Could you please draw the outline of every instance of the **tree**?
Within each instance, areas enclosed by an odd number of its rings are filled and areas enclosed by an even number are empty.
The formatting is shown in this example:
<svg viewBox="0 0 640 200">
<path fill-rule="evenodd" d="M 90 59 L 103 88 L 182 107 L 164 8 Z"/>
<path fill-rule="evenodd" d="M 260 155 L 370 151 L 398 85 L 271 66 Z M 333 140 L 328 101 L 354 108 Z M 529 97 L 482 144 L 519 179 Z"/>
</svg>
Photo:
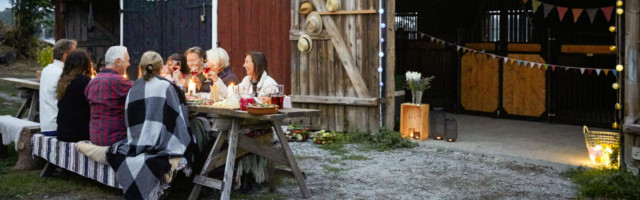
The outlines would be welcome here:
<svg viewBox="0 0 640 200">
<path fill-rule="evenodd" d="M 37 28 L 44 24 L 52 23 L 43 19 L 54 10 L 50 0 L 10 0 L 14 10 L 15 22 L 13 36 L 14 37 L 13 46 L 17 49 L 20 56 L 25 57 L 33 56 L 30 53 L 30 48 L 34 46 L 36 41 L 35 34 Z"/>
</svg>

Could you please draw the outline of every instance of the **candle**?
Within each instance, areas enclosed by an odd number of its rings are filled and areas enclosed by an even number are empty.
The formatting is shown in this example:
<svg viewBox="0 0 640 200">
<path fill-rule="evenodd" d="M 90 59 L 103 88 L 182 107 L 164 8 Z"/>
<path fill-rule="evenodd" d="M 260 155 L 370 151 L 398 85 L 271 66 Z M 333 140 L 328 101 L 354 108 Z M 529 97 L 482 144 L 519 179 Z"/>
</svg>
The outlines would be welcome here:
<svg viewBox="0 0 640 200">
<path fill-rule="evenodd" d="M 227 96 L 231 98 L 232 97 L 235 95 L 235 86 L 232 82 L 229 86 L 229 88 L 227 92 Z"/>
<path fill-rule="evenodd" d="M 192 81 L 194 80 L 189 80 L 188 87 L 188 94 L 189 96 L 193 96 L 196 92 L 196 84 Z"/>
<path fill-rule="evenodd" d="M 409 128 L 409 137 L 412 138 L 414 137 L 414 130 L 416 129 L 412 128 Z"/>
<path fill-rule="evenodd" d="M 124 76 L 122 77 L 127 78 L 127 75 L 125 74 L 122 75 Z"/>
<path fill-rule="evenodd" d="M 95 77 L 95 75 L 91 75 L 91 79 L 94 79 Z"/>
</svg>

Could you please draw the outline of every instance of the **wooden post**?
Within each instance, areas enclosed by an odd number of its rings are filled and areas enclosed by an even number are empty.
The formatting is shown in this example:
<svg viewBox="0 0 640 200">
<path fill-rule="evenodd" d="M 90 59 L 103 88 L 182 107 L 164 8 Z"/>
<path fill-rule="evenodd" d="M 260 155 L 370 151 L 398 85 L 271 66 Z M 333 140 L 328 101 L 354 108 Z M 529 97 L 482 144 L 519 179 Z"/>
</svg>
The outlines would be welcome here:
<svg viewBox="0 0 640 200">
<path fill-rule="evenodd" d="M 623 86 L 624 90 L 624 102 L 623 106 L 624 116 L 624 133 L 621 139 L 621 146 L 622 150 L 621 155 L 623 164 L 628 167 L 637 169 L 640 168 L 640 161 L 632 159 L 632 147 L 640 147 L 640 129 L 638 129 L 639 124 L 635 124 L 640 118 L 640 79 L 639 63 L 640 47 L 640 26 L 638 22 L 640 19 L 640 1 L 625 1 L 624 20 L 624 27 L 616 27 L 620 31 L 624 31 L 624 59 L 621 64 L 624 66 L 624 82 Z"/>
<path fill-rule="evenodd" d="M 392 130 L 394 129 L 395 113 L 395 66 L 396 62 L 395 51 L 395 8 L 396 0 L 386 0 L 386 7 L 385 11 L 386 15 L 386 26 L 391 28 L 385 28 L 386 34 L 385 46 L 386 64 L 386 81 L 385 85 L 386 91 L 385 120 L 384 125 Z"/>
<path fill-rule="evenodd" d="M 33 169 L 37 164 L 36 160 L 31 155 L 32 152 L 31 147 L 31 137 L 36 133 L 40 132 L 40 127 L 26 127 L 21 134 L 19 140 L 15 145 L 17 146 L 18 150 L 18 159 L 13 169 L 20 170 L 26 170 Z"/>
</svg>

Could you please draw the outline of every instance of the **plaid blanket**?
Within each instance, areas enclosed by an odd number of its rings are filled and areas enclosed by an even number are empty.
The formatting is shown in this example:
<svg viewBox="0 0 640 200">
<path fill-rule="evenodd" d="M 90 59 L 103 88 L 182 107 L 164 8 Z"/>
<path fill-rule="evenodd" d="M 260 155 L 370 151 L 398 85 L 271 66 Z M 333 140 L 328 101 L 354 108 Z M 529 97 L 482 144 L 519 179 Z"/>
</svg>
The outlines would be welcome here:
<svg viewBox="0 0 640 200">
<path fill-rule="evenodd" d="M 119 141 L 111 146 L 107 154 L 107 161 L 115 169 L 117 181 L 122 185 L 124 194 L 126 199 L 158 199 L 169 185 L 164 175 L 173 173 L 169 159 L 183 157 L 176 170 L 182 169 L 188 176 L 190 172 L 190 167 L 192 163 L 191 149 L 193 148 L 192 137 L 188 129 L 188 119 L 185 96 L 178 87 L 166 79 L 159 77 L 155 77 L 147 81 L 140 79 L 135 81 L 129 92 L 126 100 L 125 115 L 127 130 L 127 140 Z"/>
<path fill-rule="evenodd" d="M 112 187 L 121 188 L 120 184 L 116 181 L 114 170 L 108 165 L 103 164 L 91 159 L 79 152 L 76 147 L 77 143 L 60 141 L 54 136 L 45 136 L 41 134 L 36 134 L 31 138 L 32 150 L 33 148 L 32 154 L 42 158 L 55 165 L 88 178 L 95 180 L 101 183 Z"/>
</svg>

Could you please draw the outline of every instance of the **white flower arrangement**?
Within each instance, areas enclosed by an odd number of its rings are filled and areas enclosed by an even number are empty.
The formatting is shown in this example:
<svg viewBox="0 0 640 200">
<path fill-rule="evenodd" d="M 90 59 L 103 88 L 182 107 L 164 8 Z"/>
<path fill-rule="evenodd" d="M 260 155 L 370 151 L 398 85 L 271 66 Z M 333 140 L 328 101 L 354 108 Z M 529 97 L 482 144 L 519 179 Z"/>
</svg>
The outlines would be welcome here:
<svg viewBox="0 0 640 200">
<path fill-rule="evenodd" d="M 430 82 L 435 78 L 434 76 L 422 78 L 420 73 L 417 72 L 407 71 L 405 75 L 406 77 L 407 87 L 412 90 L 416 90 L 423 91 L 430 88 Z"/>
</svg>

